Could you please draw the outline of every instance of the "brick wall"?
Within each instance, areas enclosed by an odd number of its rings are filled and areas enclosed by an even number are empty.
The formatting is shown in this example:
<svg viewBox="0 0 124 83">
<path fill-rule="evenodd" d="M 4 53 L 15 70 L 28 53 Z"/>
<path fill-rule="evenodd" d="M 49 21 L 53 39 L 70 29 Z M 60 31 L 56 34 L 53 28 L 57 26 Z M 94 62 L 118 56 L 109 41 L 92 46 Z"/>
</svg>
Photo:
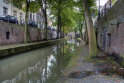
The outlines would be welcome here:
<svg viewBox="0 0 124 83">
<path fill-rule="evenodd" d="M 99 23 L 98 30 L 98 34 L 97 39 L 99 47 L 107 53 L 109 54 L 116 53 L 120 55 L 124 55 L 124 0 L 118 0 L 118 1 L 109 11 L 104 17 L 101 17 L 101 19 Z"/>
<path fill-rule="evenodd" d="M 24 26 L 22 26 L 14 24 L 1 21 L 0 22 L 0 44 L 6 44 L 19 43 L 23 43 L 24 39 Z M 38 29 L 33 27 L 29 29 L 30 37 L 30 38 L 32 42 L 40 40 L 39 39 L 38 36 L 39 38 L 38 34 L 39 35 L 38 33 Z M 41 39 L 45 38 L 44 37 L 44 33 L 43 32 L 45 31 L 41 30 L 40 29 L 41 33 Z M 9 39 L 8 37 L 9 34 Z"/>
</svg>

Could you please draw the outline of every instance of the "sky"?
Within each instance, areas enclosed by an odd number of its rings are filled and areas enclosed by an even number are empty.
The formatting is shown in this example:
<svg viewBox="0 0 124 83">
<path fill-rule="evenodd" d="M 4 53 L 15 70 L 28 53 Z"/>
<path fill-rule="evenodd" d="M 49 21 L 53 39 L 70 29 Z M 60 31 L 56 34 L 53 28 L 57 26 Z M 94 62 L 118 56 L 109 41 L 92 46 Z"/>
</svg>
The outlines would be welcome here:
<svg viewBox="0 0 124 83">
<path fill-rule="evenodd" d="M 105 6 L 103 5 L 108 1 L 106 0 L 100 0 L 100 4 L 101 6 Z M 99 0 L 97 0 L 97 4 L 98 6 L 98 2 Z"/>
</svg>

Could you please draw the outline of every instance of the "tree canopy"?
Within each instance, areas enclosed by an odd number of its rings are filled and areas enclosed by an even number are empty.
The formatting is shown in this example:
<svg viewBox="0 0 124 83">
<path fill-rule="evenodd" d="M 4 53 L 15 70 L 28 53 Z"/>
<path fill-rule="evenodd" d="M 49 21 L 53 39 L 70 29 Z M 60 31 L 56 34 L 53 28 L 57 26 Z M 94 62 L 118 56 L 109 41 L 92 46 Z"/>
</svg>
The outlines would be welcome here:
<svg viewBox="0 0 124 83">
<path fill-rule="evenodd" d="M 50 12 L 51 16 L 52 14 L 51 18 L 54 26 L 57 26 L 57 16 L 58 12 L 57 14 L 58 10 L 57 12 L 58 5 L 58 1 L 60 1 L 59 7 L 61 10 L 61 15 L 60 13 L 61 19 L 61 25 L 63 26 L 61 26 L 65 31 L 67 33 L 70 31 L 74 31 L 74 28 L 80 28 L 78 27 L 79 23 L 80 21 L 80 23 L 85 20 L 84 17 L 84 9 L 82 5 L 83 5 L 82 2 L 82 0 L 48 0 L 48 3 L 49 7 L 48 5 Z M 92 11 L 91 12 L 91 16 L 95 17 L 97 15 L 97 11 L 96 4 L 95 0 L 88 0 L 88 2 Z"/>
<path fill-rule="evenodd" d="M 41 7 L 39 3 L 41 1 L 37 0 L 30 0 L 30 2 L 29 11 L 33 13 L 37 12 Z M 26 6 L 25 8 L 26 2 L 26 0 L 11 0 L 11 3 L 16 7 L 23 10 L 25 13 L 26 10 Z"/>
</svg>

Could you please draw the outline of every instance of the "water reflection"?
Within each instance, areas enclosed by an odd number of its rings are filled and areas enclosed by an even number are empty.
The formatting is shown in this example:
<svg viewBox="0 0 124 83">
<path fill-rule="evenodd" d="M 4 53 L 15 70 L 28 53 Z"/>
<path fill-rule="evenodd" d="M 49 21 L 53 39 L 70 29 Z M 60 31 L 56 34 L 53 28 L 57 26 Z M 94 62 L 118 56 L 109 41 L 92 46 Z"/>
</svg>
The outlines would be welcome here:
<svg viewBox="0 0 124 83">
<path fill-rule="evenodd" d="M 0 83 L 55 83 L 55 82 L 63 70 L 74 53 L 76 49 L 75 48 L 75 44 L 72 44 L 62 43 L 58 45 L 57 45 L 42 49 L 40 49 L 28 52 L 23 54 L 19 54 L 19 55 L 4 59 L 0 60 Z"/>
</svg>

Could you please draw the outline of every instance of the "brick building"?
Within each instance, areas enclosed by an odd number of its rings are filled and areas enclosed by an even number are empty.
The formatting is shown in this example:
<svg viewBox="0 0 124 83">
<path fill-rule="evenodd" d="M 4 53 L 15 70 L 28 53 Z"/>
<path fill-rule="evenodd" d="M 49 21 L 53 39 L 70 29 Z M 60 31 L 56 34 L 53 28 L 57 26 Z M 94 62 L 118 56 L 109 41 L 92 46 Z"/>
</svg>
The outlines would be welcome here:
<svg viewBox="0 0 124 83">
<path fill-rule="evenodd" d="M 112 7 L 104 9 L 104 12 L 101 12 L 100 19 L 99 21 L 98 19 L 98 23 L 97 26 L 95 26 L 97 29 L 97 36 L 98 46 L 104 51 L 106 52 L 104 53 L 110 54 L 115 53 L 119 55 L 124 56 L 124 0 L 118 0 Z"/>
</svg>

